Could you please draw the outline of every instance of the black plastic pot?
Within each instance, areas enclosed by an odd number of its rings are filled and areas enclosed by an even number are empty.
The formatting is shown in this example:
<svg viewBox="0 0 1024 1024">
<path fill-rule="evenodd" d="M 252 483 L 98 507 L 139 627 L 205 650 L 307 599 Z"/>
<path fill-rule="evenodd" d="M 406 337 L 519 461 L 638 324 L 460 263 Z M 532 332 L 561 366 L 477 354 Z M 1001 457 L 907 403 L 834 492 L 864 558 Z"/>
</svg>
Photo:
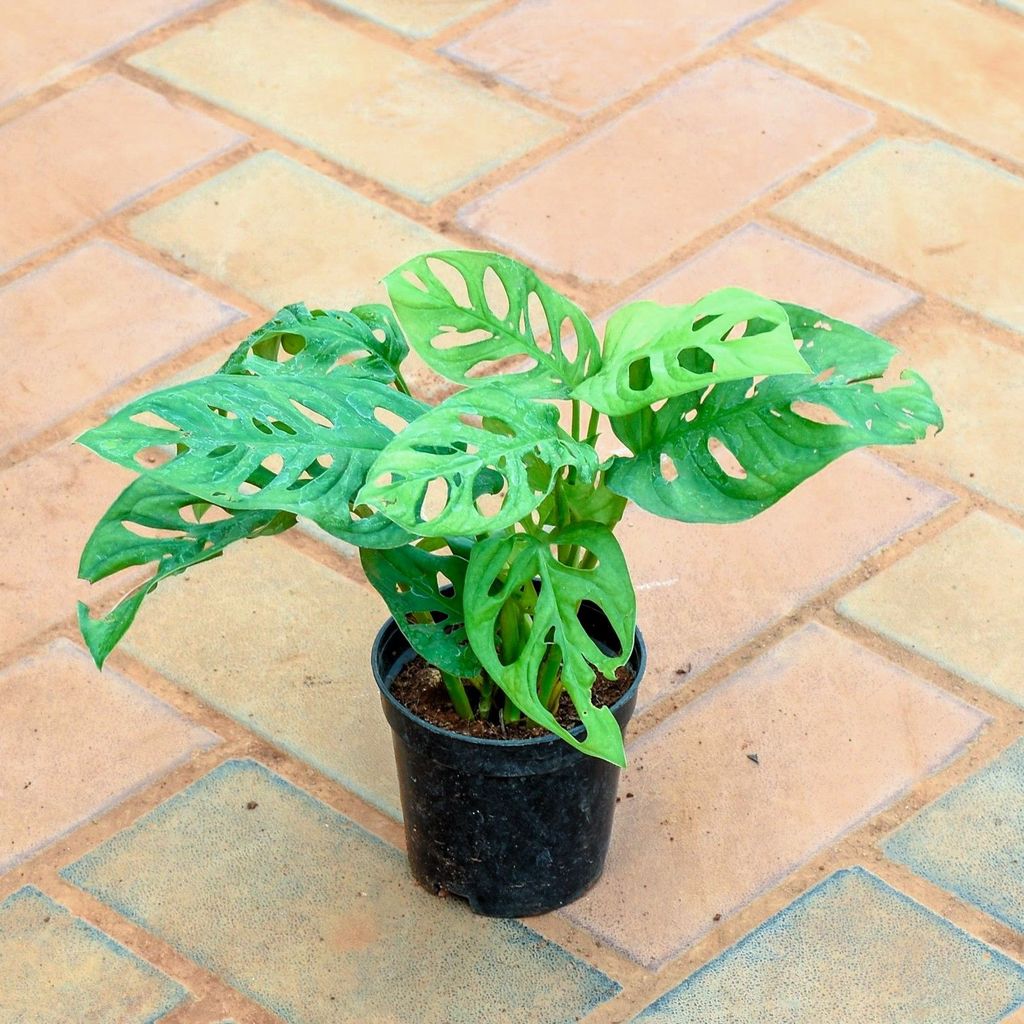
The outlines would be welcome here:
<svg viewBox="0 0 1024 1024">
<path fill-rule="evenodd" d="M 511 741 L 476 738 L 447 731 L 420 719 L 391 696 L 390 685 L 414 654 L 392 618 L 379 631 L 372 650 L 372 668 L 393 735 L 410 867 L 416 881 L 433 893 L 444 892 L 464 897 L 476 913 L 498 917 L 528 916 L 552 911 L 579 898 L 594 885 L 602 873 L 611 833 L 619 771 L 613 764 L 582 754 L 554 735 Z M 631 687 L 611 709 L 623 730 L 632 715 L 646 663 L 646 647 L 638 630 L 628 666 L 635 675 Z M 596 615 L 590 633 L 596 641 L 616 642 L 600 633 L 609 626 Z"/>
</svg>

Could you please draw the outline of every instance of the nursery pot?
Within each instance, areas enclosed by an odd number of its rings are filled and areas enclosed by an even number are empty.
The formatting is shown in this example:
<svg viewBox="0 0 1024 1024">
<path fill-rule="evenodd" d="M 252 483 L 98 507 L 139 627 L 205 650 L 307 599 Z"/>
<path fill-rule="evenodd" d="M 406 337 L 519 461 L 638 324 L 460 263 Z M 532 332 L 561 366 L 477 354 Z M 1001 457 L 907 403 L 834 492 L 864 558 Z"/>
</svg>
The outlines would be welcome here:
<svg viewBox="0 0 1024 1024">
<path fill-rule="evenodd" d="M 477 913 L 501 918 L 542 914 L 574 901 L 591 888 L 602 873 L 609 843 L 620 769 L 610 763 L 581 753 L 554 735 L 508 741 L 467 736 L 436 727 L 415 715 L 390 694 L 391 683 L 415 655 L 393 619 L 389 619 L 378 633 L 370 656 L 385 715 L 392 729 L 410 867 L 415 880 L 429 891 L 463 896 Z M 633 712 L 646 661 L 646 647 L 638 629 L 628 665 L 634 676 L 629 689 L 610 709 L 624 730 Z M 612 650 L 616 642 L 601 614 L 586 622 L 586 603 L 579 614 L 594 640 Z M 582 725 L 571 731 L 582 737 Z"/>
</svg>

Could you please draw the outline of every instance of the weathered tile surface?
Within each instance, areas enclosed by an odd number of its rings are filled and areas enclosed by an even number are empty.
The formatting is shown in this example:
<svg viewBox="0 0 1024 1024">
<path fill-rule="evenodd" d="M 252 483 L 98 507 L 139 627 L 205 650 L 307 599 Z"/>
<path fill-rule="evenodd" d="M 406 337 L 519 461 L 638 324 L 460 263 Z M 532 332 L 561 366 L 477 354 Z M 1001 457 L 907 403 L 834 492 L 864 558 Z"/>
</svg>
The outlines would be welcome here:
<svg viewBox="0 0 1024 1024">
<path fill-rule="evenodd" d="M 974 513 L 856 589 L 839 603 L 839 611 L 1017 704 L 1024 706 L 1024 605 L 1024 532 L 984 513 Z"/>
<path fill-rule="evenodd" d="M 647 1024 L 730 1024 L 755 1019 L 761 1024 L 815 1024 L 836 1019 L 848 1024 L 996 1024 L 1024 1002 L 1024 967 L 962 931 L 859 867 L 832 875 L 641 1013 L 635 1020 Z"/>
<path fill-rule="evenodd" d="M 882 848 L 886 855 L 1024 933 L 1024 753 L 1024 740 L 1017 742 L 991 764 L 923 810 L 885 841 Z"/>
<path fill-rule="evenodd" d="M 573 1022 L 616 991 L 615 983 L 516 922 L 489 920 L 474 916 L 456 902 L 440 900 L 419 890 L 410 879 L 403 856 L 344 817 L 253 762 L 228 762 L 62 872 L 69 880 L 111 905 L 292 1024 L 318 1024 L 345 1019 L 439 1024 L 519 1020 Z"/>
<path fill-rule="evenodd" d="M 487 91 L 288 0 L 250 0 L 206 24 L 181 33 L 131 59 L 133 64 L 267 126 L 327 157 L 424 202 L 430 202 L 524 152 L 560 130 L 552 119 L 501 100 Z M 267 53 L 276 52 L 302 53 L 302 61 L 266 61 Z"/>
<path fill-rule="evenodd" d="M 729 915 L 837 837 L 894 799 L 898 793 L 957 753 L 979 730 L 983 715 L 827 628 L 810 624 L 633 743 L 620 791 L 636 795 L 620 802 L 606 875 L 594 890 L 564 913 L 646 965 L 657 965 L 708 932 L 716 915 Z"/>
<path fill-rule="evenodd" d="M 0 705 L 4 710 L 4 736 L 0 746 L 0 871 L 90 818 L 97 815 L 189 757 L 192 752 L 215 745 L 218 737 L 184 719 L 175 711 L 109 668 L 100 674 L 84 652 L 60 640 L 41 653 L 21 661 L 0 674 Z"/>
<path fill-rule="evenodd" d="M 16 281 L 0 292 L 0 355 L 4 361 L 9 390 L 4 409 L 5 428 L 0 450 L 71 414 L 129 377 L 192 345 L 243 316 L 237 309 L 218 301 L 188 283 L 105 241 L 94 241 Z"/>
<path fill-rule="evenodd" d="M 4 198 L 4 216 L 0 224 L 0 271 L 84 228 L 187 169 L 238 144 L 243 136 L 197 112 L 173 105 L 163 97 L 115 75 L 106 75 L 31 111 L 0 127 L 0 193 Z"/>
<path fill-rule="evenodd" d="M 682 5 L 675 0 L 648 0 L 640 17 L 632 0 L 526 0 L 492 18 L 445 48 L 446 52 L 509 83 L 581 115 L 606 106 L 701 52 L 712 42 L 778 5 L 779 0 L 696 0 Z"/>
<path fill-rule="evenodd" d="M 374 592 L 341 576 L 277 541 L 256 541 L 232 548 L 224 557 L 165 583 L 147 602 L 124 642 L 131 653 L 273 742 L 297 754 L 397 818 L 399 806 L 390 732 L 383 718 L 378 692 L 370 671 L 370 647 L 377 629 L 387 617 L 386 608 Z"/>
<path fill-rule="evenodd" d="M 864 258 L 869 259 L 965 307 L 1011 327 L 1024 329 L 1024 309 L 1016 279 L 1004 269 L 1024 262 L 1024 235 L 1016 227 L 1024 218 L 1024 180 L 942 142 L 886 139 L 874 144 L 781 202 L 775 209 L 780 216 Z"/>
<path fill-rule="evenodd" d="M 1024 159 L 1024 92 L 1020 87 L 1020 61 L 1024 43 L 1024 25 L 1018 28 L 980 8 L 950 0 L 903 0 L 896 18 L 887 6 L 848 0 L 822 0 L 763 36 L 758 42 L 767 49 L 818 74 L 864 92 L 1003 155 L 1019 160 Z"/>
<path fill-rule="evenodd" d="M 186 990 L 102 932 L 78 918 L 34 887 L 24 887 L 0 903 L 0 961 L 3 971 L 3 982 L 0 986 L 0 1018 L 11 1024 L 154 1024 L 187 997 Z"/>
<path fill-rule="evenodd" d="M 345 308 L 364 302 L 387 299 L 379 279 L 403 261 L 424 250 L 451 247 L 442 237 L 338 183 L 272 151 L 257 155 L 132 221 L 133 234 L 214 278 L 222 280 L 270 310 L 302 300 L 312 307 Z"/>
<path fill-rule="evenodd" d="M 643 705 L 685 682 L 687 674 L 696 674 L 854 568 L 861 560 L 935 514 L 951 500 L 947 494 L 902 473 L 869 453 L 845 456 L 760 516 L 735 525 L 689 525 L 661 519 L 631 507 L 618 531 L 638 593 L 638 621 L 650 648 L 647 674 L 639 698 Z"/>
<path fill-rule="evenodd" d="M 365 16 L 374 21 L 410 36 L 421 37 L 430 35 L 470 15 L 488 7 L 495 0 L 432 0 L 428 3 L 418 0 L 327 0 L 337 7 Z"/>
<path fill-rule="evenodd" d="M 750 60 L 724 60 L 688 75 L 602 129 L 465 209 L 461 216 L 465 225 L 533 262 L 595 282 L 619 282 L 660 259 L 735 212 L 774 185 L 808 166 L 872 124 L 872 114 L 812 86 Z"/>
</svg>

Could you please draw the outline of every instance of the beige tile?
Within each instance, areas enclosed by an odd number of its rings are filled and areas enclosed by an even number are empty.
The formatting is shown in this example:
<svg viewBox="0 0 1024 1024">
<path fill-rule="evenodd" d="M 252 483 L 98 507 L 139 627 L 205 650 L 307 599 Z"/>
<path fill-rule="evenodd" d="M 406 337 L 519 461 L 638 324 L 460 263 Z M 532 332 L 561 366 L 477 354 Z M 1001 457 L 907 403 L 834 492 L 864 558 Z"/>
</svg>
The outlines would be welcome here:
<svg viewBox="0 0 1024 1024">
<path fill-rule="evenodd" d="M 428 36 L 491 5 L 495 0 L 412 0 L 326 0 L 339 8 L 361 15 L 410 36 L 419 37 Z"/>
<path fill-rule="evenodd" d="M 749 60 L 725 60 L 687 75 L 635 109 L 502 188 L 465 208 L 460 217 L 466 226 L 532 262 L 594 282 L 620 282 L 662 258 L 737 211 L 776 184 L 808 166 L 872 124 L 872 114 L 797 79 Z M 736 143 L 743 139 L 741 158 Z"/>
<path fill-rule="evenodd" d="M 181 173 L 238 144 L 245 137 L 199 113 L 174 105 L 163 97 L 115 75 L 106 75 L 24 114 L 0 128 L 0 190 L 4 203 L 4 216 L 0 222 L 0 271 L 92 224 Z"/>
<path fill-rule="evenodd" d="M 1006 269 L 1024 264 L 1024 234 L 1018 228 L 1024 220 L 1024 180 L 943 143 L 888 139 L 877 142 L 781 202 L 775 209 L 780 216 L 860 256 L 873 261 L 965 307 L 1011 327 L 1024 328 L 1024 303 L 1016 276 Z"/>
<path fill-rule="evenodd" d="M 578 114 L 588 114 L 611 103 L 697 55 L 714 42 L 778 5 L 779 0 L 691 0 L 683 5 L 676 0 L 647 0 L 641 12 L 633 0 L 524 0 L 492 18 L 444 48 L 447 53 L 528 92 Z"/>
<path fill-rule="evenodd" d="M 241 318 L 244 314 L 187 283 L 105 241 L 95 241 L 18 280 L 0 292 L 0 349 L 10 390 L 5 405 L 5 430 L 1 450 L 60 420 L 131 377 Z"/>
<path fill-rule="evenodd" d="M 1024 50 L 1024 26 L 954 0 L 902 0 L 896 17 L 887 5 L 848 0 L 822 0 L 763 36 L 758 42 L 766 49 L 827 78 L 866 93 L 991 150 L 1017 160 L 1024 160 L 1024 91 L 1021 87 L 1021 61 Z"/>
<path fill-rule="evenodd" d="M 551 119 L 502 100 L 487 91 L 328 18 L 285 0 L 250 0 L 211 21 L 179 34 L 131 59 L 132 64 L 269 127 L 335 161 L 426 203 L 430 202 L 515 157 L 557 133 L 559 125 Z M 267 61 L 267 53 L 302 53 L 301 60 Z"/>
<path fill-rule="evenodd" d="M 57 641 L 43 652 L 19 663 L 0 674 L 0 705 L 3 709 L 3 754 L 0 771 L 0 871 L 32 853 L 91 817 L 96 817 L 200 750 L 216 745 L 217 736 L 192 723 L 115 671 L 98 672 L 85 653 L 65 641 Z"/>
<path fill-rule="evenodd" d="M 952 499 L 946 493 L 906 475 L 868 452 L 844 456 L 761 515 L 738 525 L 690 525 L 662 520 L 632 506 L 618 531 L 638 593 L 638 621 L 650 648 L 647 674 L 639 697 L 646 704 L 687 680 L 854 569 L 860 561 L 934 515 Z"/>
<path fill-rule="evenodd" d="M 1024 706 L 1024 545 L 1024 532 L 984 513 L 973 514 L 855 590 L 839 603 L 839 611 L 1017 704 Z"/>
<path fill-rule="evenodd" d="M 729 915 L 826 845 L 895 799 L 899 793 L 957 753 L 978 731 L 985 716 L 840 635 L 812 623 L 630 746 L 630 763 L 620 788 L 635 795 L 620 802 L 607 872 L 596 888 L 565 913 L 645 965 L 655 966 L 711 929 L 715 915 Z"/>
</svg>

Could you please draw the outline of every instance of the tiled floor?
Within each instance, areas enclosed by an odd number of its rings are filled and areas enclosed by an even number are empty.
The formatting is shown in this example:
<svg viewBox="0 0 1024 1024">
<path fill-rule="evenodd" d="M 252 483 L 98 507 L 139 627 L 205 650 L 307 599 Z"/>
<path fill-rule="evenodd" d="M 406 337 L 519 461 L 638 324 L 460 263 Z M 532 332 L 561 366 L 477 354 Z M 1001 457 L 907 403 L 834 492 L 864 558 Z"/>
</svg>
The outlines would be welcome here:
<svg viewBox="0 0 1024 1024">
<path fill-rule="evenodd" d="M 625 1024 L 1024 1024 L 1024 492 L 1019 469 L 1024 436 L 1024 103 L 1024 7 L 1016 0 L 693 0 L 81 0 L 21 0 L 0 23 L 0 342 L 6 365 L 0 457 L 0 526 L 5 542 L 0 591 L 0 1020 L 49 1024 L 410 1024 Z M 566 912 L 522 923 L 485 921 L 416 889 L 406 875 L 389 740 L 367 667 L 368 648 L 384 612 L 348 550 L 307 529 L 249 546 L 162 587 L 101 676 L 84 655 L 74 619 L 80 546 L 126 475 L 69 444 L 76 434 L 145 389 L 210 368 L 233 341 L 289 300 L 339 307 L 382 298 L 379 276 L 415 251 L 448 245 L 503 249 L 531 260 L 598 319 L 635 296 L 675 304 L 732 283 L 819 308 L 890 335 L 936 387 L 949 429 L 921 447 L 850 455 L 763 516 L 739 527 L 682 527 L 630 511 L 622 527 L 651 649 L 606 878 Z M 410 375 L 425 395 L 438 395 L 418 365 Z"/>
</svg>

